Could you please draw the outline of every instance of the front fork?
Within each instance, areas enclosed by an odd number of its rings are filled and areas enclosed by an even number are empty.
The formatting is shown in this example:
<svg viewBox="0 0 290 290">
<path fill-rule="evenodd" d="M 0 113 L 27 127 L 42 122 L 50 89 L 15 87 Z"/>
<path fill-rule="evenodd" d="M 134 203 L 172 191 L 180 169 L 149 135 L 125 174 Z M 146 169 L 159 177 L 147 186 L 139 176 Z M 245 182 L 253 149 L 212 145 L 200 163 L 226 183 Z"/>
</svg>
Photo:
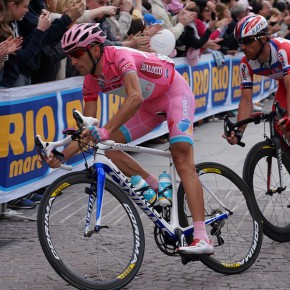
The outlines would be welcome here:
<svg viewBox="0 0 290 290">
<path fill-rule="evenodd" d="M 104 164 L 100 164 L 96 163 L 95 165 L 94 163 L 95 171 L 95 176 L 96 184 L 92 184 L 90 189 L 86 189 L 86 191 L 89 195 L 89 196 L 86 219 L 84 235 L 85 237 L 89 237 L 94 233 L 95 233 L 99 232 L 102 227 L 101 225 L 102 209 L 103 198 L 105 182 L 105 171 L 103 165 Z M 96 223 L 93 230 L 90 229 L 91 219 L 93 208 L 95 202 L 96 200 Z"/>
<path fill-rule="evenodd" d="M 279 138 L 275 137 L 273 139 L 275 146 L 276 153 L 278 166 L 279 180 L 279 184 L 280 186 L 276 189 L 272 189 L 271 191 L 270 185 L 271 173 L 271 169 L 272 161 L 268 160 L 267 159 L 268 164 L 267 173 L 267 193 L 271 195 L 276 192 L 280 193 L 286 189 L 286 188 L 283 184 L 283 177 L 282 179 L 283 173 L 283 169 L 282 152 Z"/>
</svg>

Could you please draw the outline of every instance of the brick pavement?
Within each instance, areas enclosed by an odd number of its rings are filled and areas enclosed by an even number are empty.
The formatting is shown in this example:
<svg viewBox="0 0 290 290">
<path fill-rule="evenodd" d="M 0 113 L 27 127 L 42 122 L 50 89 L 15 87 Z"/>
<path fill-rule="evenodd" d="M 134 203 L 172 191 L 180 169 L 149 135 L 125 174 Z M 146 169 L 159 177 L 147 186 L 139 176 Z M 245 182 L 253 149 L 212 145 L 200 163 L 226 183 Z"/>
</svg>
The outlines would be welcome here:
<svg viewBox="0 0 290 290">
<path fill-rule="evenodd" d="M 265 237 L 259 257 L 253 266 L 242 274 L 231 276 L 225 276 L 212 271 L 199 262 L 190 263 L 186 265 L 182 264 L 179 257 L 170 257 L 165 255 L 156 247 L 153 237 L 153 228 L 146 216 L 143 220 L 146 236 L 146 249 L 143 263 L 137 276 L 125 289 L 136 290 L 140 289 L 161 290 L 192 289 L 289 289 L 290 265 L 290 243 L 279 244 Z M 0 219 L 0 290 L 25 289 L 35 290 L 42 289 L 56 289 L 60 290 L 72 288 L 56 274 L 47 261 L 41 249 L 38 241 L 35 221 L 24 221 L 13 219 Z M 203 161 L 214 161 L 222 163 L 233 169 L 240 175 L 245 155 L 254 143 L 262 139 L 262 133 L 257 126 L 252 126 L 247 129 L 244 139 L 247 145 L 244 149 L 234 146 L 230 146 L 221 139 L 222 131 L 222 120 L 201 125 L 195 132 L 196 163 Z M 153 172 L 160 172 L 163 168 L 159 161 L 141 155 L 137 157 L 143 165 Z M 23 210 L 23 214 L 35 218 L 37 209 Z M 162 148 L 167 145 L 157 145 Z"/>
</svg>

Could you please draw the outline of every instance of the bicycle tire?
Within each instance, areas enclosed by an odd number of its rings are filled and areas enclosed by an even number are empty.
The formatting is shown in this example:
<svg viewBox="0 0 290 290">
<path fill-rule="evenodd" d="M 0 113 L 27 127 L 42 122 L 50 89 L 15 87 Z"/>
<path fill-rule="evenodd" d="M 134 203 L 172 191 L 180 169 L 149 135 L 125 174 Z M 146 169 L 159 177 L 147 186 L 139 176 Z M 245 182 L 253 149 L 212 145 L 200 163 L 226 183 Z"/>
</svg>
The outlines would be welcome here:
<svg viewBox="0 0 290 290">
<path fill-rule="evenodd" d="M 286 190 L 281 193 L 273 193 L 273 195 L 267 194 L 267 169 L 270 160 L 272 161 L 271 172 L 271 184 L 270 182 L 271 189 L 279 187 L 279 177 L 276 151 L 271 141 L 269 140 L 265 140 L 254 145 L 249 152 L 245 160 L 243 171 L 243 178 L 253 192 L 253 195 L 260 211 L 263 223 L 263 230 L 266 236 L 275 241 L 280 242 L 286 242 L 290 241 L 290 176 L 289 178 L 290 170 L 290 161 L 283 152 L 282 155 L 282 159 L 284 176 L 283 177 L 284 187 L 286 184 Z"/>
<path fill-rule="evenodd" d="M 129 197 L 113 182 L 106 179 L 103 201 L 102 214 L 102 225 L 109 228 L 104 228 L 88 237 L 84 236 L 85 223 L 87 214 L 88 196 L 85 192 L 85 187 L 90 187 L 93 181 L 87 171 L 73 172 L 59 178 L 50 185 L 43 196 L 38 212 L 37 223 L 38 235 L 42 249 L 48 261 L 58 275 L 73 286 L 79 289 L 120 289 L 129 283 L 136 275 L 141 265 L 144 256 L 145 244 L 143 225 L 136 209 Z M 95 222 L 95 207 L 94 207 L 92 217 Z"/>
<path fill-rule="evenodd" d="M 206 186 L 203 186 L 205 213 L 205 220 L 217 213 L 225 212 L 224 208 L 210 195 L 208 189 L 212 191 L 227 208 L 233 212 L 228 218 L 212 226 L 207 226 L 208 237 L 212 240 L 215 247 L 215 251 L 213 255 L 200 255 L 201 262 L 214 271 L 227 275 L 238 274 L 248 269 L 254 263 L 258 256 L 261 248 L 263 235 L 260 215 L 258 210 L 252 203 L 252 198 L 249 190 L 246 184 L 239 176 L 226 166 L 212 162 L 206 162 L 196 165 L 197 172 L 201 181 Z M 181 183 L 178 190 L 179 221 L 182 226 L 187 226 L 192 223 L 192 218 L 188 209 L 185 192 Z"/>
</svg>

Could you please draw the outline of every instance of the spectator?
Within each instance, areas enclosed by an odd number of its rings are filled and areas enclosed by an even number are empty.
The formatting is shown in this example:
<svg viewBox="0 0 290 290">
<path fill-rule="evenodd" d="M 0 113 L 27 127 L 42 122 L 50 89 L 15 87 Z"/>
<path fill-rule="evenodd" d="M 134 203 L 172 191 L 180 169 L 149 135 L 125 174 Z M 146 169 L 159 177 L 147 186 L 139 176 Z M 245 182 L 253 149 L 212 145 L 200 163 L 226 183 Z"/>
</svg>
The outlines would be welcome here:
<svg viewBox="0 0 290 290">
<path fill-rule="evenodd" d="M 211 21 L 215 21 L 215 27 L 218 28 L 214 30 L 210 36 L 210 40 L 202 47 L 207 49 L 206 51 L 212 54 L 218 68 L 222 66 L 224 62 L 224 58 L 223 54 L 219 50 L 221 46 L 216 44 L 222 40 L 221 36 L 225 33 L 226 28 L 231 21 L 230 13 L 227 5 L 223 3 L 218 3 L 216 6 L 213 2 L 209 1 L 205 1 L 203 5 L 200 7 L 202 12 L 198 13 L 198 18 L 195 22 L 198 28 L 199 35 L 203 35 L 202 26 L 205 28 L 210 26 Z M 227 17 L 219 18 L 216 9 L 217 5 L 219 5 L 218 8 L 219 9 L 218 14 L 224 13 Z"/>
<path fill-rule="evenodd" d="M 57 41 L 54 41 L 42 48 L 41 64 L 38 71 L 35 72 L 34 77 L 34 83 L 65 79 L 67 77 L 78 75 L 77 71 L 71 66 L 70 62 L 67 58 L 62 49 L 60 43 L 60 39 L 57 39 Z M 82 23 L 91 22 L 94 18 L 99 17 L 105 15 L 115 15 L 117 8 L 114 6 L 105 6 L 89 10 L 85 10 L 82 16 L 74 21 L 77 23 Z M 72 5 L 72 0 L 62 0 L 54 1 L 46 0 L 46 5 L 47 9 L 51 12 L 51 16 L 52 20 L 61 18 L 63 14 L 67 12 Z M 45 72 L 46 78 L 42 72 Z"/>
<path fill-rule="evenodd" d="M 44 11 L 39 15 L 34 14 L 27 9 L 29 1 L 24 0 L 20 0 L 16 2 L 7 2 L 6 11 L 5 16 L 1 15 L 0 19 L 2 19 L 0 35 L 6 37 L 10 35 L 16 36 L 21 34 L 23 37 L 23 48 L 18 50 L 15 54 L 11 56 L 4 66 L 4 70 L 3 79 L 0 85 L 6 87 L 12 87 L 26 85 L 31 83 L 31 74 L 33 70 L 38 68 L 41 49 L 43 45 L 48 44 L 59 36 L 61 38 L 67 27 L 71 22 L 80 17 L 83 4 L 76 1 L 74 6 L 64 15 L 60 19 L 55 21 L 51 27 L 50 14 L 48 11 Z M 26 196 L 9 202 L 7 206 L 11 208 L 32 208 L 36 206 L 36 202 L 40 202 L 41 196 L 34 192 Z M 35 5 L 33 7 L 39 12 L 42 5 L 40 1 L 32 1 Z M 4 13 L 2 9 L 0 13 Z M 42 70 L 39 74 L 43 74 Z"/>
<path fill-rule="evenodd" d="M 94 21 L 100 23 L 100 27 L 104 32 L 107 36 L 106 43 L 105 41 L 105 46 L 108 45 L 124 46 L 147 51 L 152 51 L 149 46 L 150 40 L 150 38 L 146 36 L 140 36 L 140 34 L 133 36 L 132 36 L 126 40 L 122 41 L 118 40 L 115 34 L 114 34 L 109 21 L 108 21 L 106 16 L 101 16 L 103 17 L 98 17 L 94 19 Z M 87 8 L 88 9 L 94 9 L 99 7 L 106 6 L 108 2 L 108 0 L 86 0 Z"/>
<path fill-rule="evenodd" d="M 270 11 L 270 17 L 268 21 L 268 32 L 269 36 L 273 37 L 277 37 L 279 32 L 281 32 L 281 24 L 283 20 L 282 19 L 282 13 L 276 8 L 271 8 Z"/>
<path fill-rule="evenodd" d="M 272 7 L 271 3 L 268 1 L 264 0 L 263 2 L 262 0 L 262 8 L 260 12 L 256 14 L 258 14 L 261 15 L 267 19 L 271 18 L 270 17 L 270 10 Z"/>
<path fill-rule="evenodd" d="M 81 17 L 75 20 L 75 23 L 84 23 L 93 21 L 96 17 L 102 17 L 105 15 L 108 17 L 112 15 L 115 15 L 117 11 L 117 7 L 115 6 L 102 6 L 97 8 L 88 10 L 88 9 L 84 10 L 84 12 L 81 16 Z M 51 12 L 51 16 L 52 20 L 59 18 L 65 13 L 69 10 L 70 6 L 72 6 L 72 0 L 57 0 L 57 2 L 48 0 L 45 0 L 46 4 L 47 10 Z"/>
<path fill-rule="evenodd" d="M 251 1 L 252 11 L 255 14 L 260 14 L 262 11 L 262 1 L 258 0 L 253 0 L 255 1 Z M 266 2 L 268 2 L 267 0 Z"/>
<path fill-rule="evenodd" d="M 244 4 L 247 10 L 247 14 L 249 14 L 254 13 L 252 12 L 253 8 L 253 7 L 249 5 L 249 1 L 247 0 L 239 0 L 238 3 L 240 4 Z"/>
<path fill-rule="evenodd" d="M 152 13 L 152 6 L 149 0 L 142 0 L 142 14 L 151 13 Z"/>
<path fill-rule="evenodd" d="M 166 6 L 168 10 L 171 14 L 173 16 L 179 13 L 180 11 L 184 6 L 184 4 L 178 0 L 172 0 L 171 2 L 166 5 Z"/>
<path fill-rule="evenodd" d="M 113 32 L 122 42 L 126 37 L 129 29 L 131 25 L 132 19 L 133 5 L 132 0 L 113 0 L 112 5 L 118 8 L 118 12 L 115 16 L 111 16 L 107 18 L 111 26 Z M 142 6 L 142 1 L 140 0 L 136 0 L 135 2 L 135 6 L 139 4 L 141 8 Z"/>
<path fill-rule="evenodd" d="M 14 38 L 11 36 L 4 41 L 0 42 L 0 82 L 2 79 L 2 70 L 4 66 L 4 62 L 8 59 L 8 55 L 14 53 L 20 49 L 21 49 L 22 39 L 23 38 L 19 37 Z"/>
<path fill-rule="evenodd" d="M 172 19 L 170 18 L 167 12 L 165 7 L 166 5 L 167 4 L 171 2 L 171 0 L 153 0 L 151 1 L 152 9 L 152 13 L 155 18 L 161 20 L 163 20 L 164 24 L 163 23 L 163 28 L 169 29 L 174 35 L 176 40 L 179 38 L 184 30 L 184 27 L 190 23 L 195 19 L 196 15 L 196 14 L 190 11 L 187 11 L 185 8 L 181 9 L 179 13 L 172 17 Z"/>
<path fill-rule="evenodd" d="M 199 4 L 200 11 L 199 11 L 197 19 L 195 20 L 195 24 L 198 31 L 198 33 L 200 37 L 204 36 L 205 31 L 209 28 L 212 32 L 210 36 L 210 38 L 203 46 L 203 48 L 205 48 L 209 49 L 216 50 L 220 49 L 220 45 L 216 44 L 221 40 L 220 36 L 221 32 L 225 30 L 226 25 L 231 21 L 230 17 L 222 19 L 219 22 L 216 13 L 216 6 L 213 2 L 209 1 L 205 1 L 201 4 Z M 202 54 L 205 50 L 203 49 Z"/>
<path fill-rule="evenodd" d="M 202 1 L 204 2 L 200 3 L 198 7 L 199 7 L 198 19 L 200 19 L 207 28 L 211 19 L 211 13 L 216 11 L 213 11 L 211 6 L 210 8 L 208 5 L 208 3 L 211 1 Z"/>
<path fill-rule="evenodd" d="M 40 51 L 34 61 L 35 68 L 31 74 L 31 78 L 32 84 L 34 84 L 56 80 L 65 78 L 65 73 L 60 74 L 61 60 L 65 59 L 66 57 L 61 48 L 60 41 L 63 34 L 67 29 L 68 25 L 75 21 L 82 16 L 85 7 L 83 3 L 76 0 L 69 0 L 70 5 L 69 5 L 64 14 L 59 15 L 59 17 L 55 17 L 55 14 L 51 15 L 52 25 L 46 32 Z M 39 12 L 43 12 L 47 11 L 39 9 L 45 5 L 39 0 L 32 0 L 30 3 L 28 12 L 19 24 L 20 30 L 23 35 L 27 35 L 32 28 L 33 30 L 34 22 L 39 18 Z M 47 4 L 53 12 L 56 7 L 64 2 L 62 1 L 46 1 Z"/>
<path fill-rule="evenodd" d="M 276 27 L 277 33 L 272 33 L 272 36 L 275 37 L 279 36 L 281 37 L 285 37 L 288 33 L 288 23 L 286 22 L 289 22 L 289 12 L 288 7 L 285 1 L 283 0 L 279 0 L 278 2 L 274 4 L 274 8 L 277 8 L 280 12 L 278 16 L 277 22 L 275 26 L 274 22 L 272 17 L 271 21 L 273 25 L 274 24 L 274 30 Z M 278 29 L 279 26 L 279 31 Z"/>
<path fill-rule="evenodd" d="M 34 60 L 41 48 L 42 42 L 45 35 L 45 31 L 51 26 L 50 17 L 50 13 L 40 15 L 36 28 L 32 30 L 30 34 L 23 39 L 23 47 L 15 52 L 15 54 L 11 55 L 5 63 L 3 70 L 3 74 L 0 86 L 8 88 L 27 85 L 31 84 L 31 72 Z M 0 12 L 0 39 L 2 40 L 6 39 L 10 36 L 17 37 L 21 36 L 19 30 L 18 21 L 20 21 L 28 11 L 28 0 L 7 1 L 5 5 L 6 12 L 2 10 Z"/>
<path fill-rule="evenodd" d="M 189 65 L 193 66 L 197 64 L 200 54 L 200 49 L 206 45 L 206 44 L 210 44 L 209 40 L 212 34 L 213 34 L 212 30 L 215 30 L 215 25 L 217 21 L 215 20 L 209 22 L 208 29 L 201 20 L 196 19 L 195 21 L 191 23 L 186 26 L 183 33 L 179 39 L 179 41 L 183 43 L 186 47 L 186 55 Z M 187 1 L 185 8 L 189 11 L 194 12 L 198 14 L 198 10 L 197 6 L 195 2 Z M 218 50 L 219 46 L 213 39 L 211 43 L 217 45 L 214 47 L 210 46 Z M 220 31 L 216 31 L 215 34 L 219 35 Z M 212 37 L 215 38 L 215 36 Z"/>
<path fill-rule="evenodd" d="M 226 4 L 230 10 L 237 4 L 238 0 L 220 0 L 220 2 Z"/>
<path fill-rule="evenodd" d="M 232 22 L 231 13 L 227 5 L 223 3 L 217 3 L 216 6 L 215 11 L 216 9 L 216 16 L 218 20 L 217 26 L 219 25 L 219 21 L 221 23 L 220 28 L 220 33 L 219 37 L 223 37 L 225 33 L 228 28 L 228 25 Z M 223 20 L 226 19 L 227 19 L 227 21 Z"/>
<path fill-rule="evenodd" d="M 236 54 L 239 49 L 239 45 L 237 41 L 234 37 L 234 29 L 238 21 L 240 20 L 247 15 L 249 10 L 247 10 L 246 5 L 238 2 L 236 5 L 231 8 L 231 14 L 232 20 L 229 24 L 223 36 L 223 40 L 219 43 L 221 47 L 221 49 L 220 49 L 224 54 L 228 54 L 232 55 Z"/>
<path fill-rule="evenodd" d="M 163 22 L 162 20 L 158 20 L 151 14 L 147 13 L 143 15 L 142 14 L 143 9 L 142 6 L 142 1 L 138 0 L 136 0 L 136 4 L 132 14 L 132 20 L 130 28 L 128 32 L 128 35 L 134 35 L 139 32 L 140 32 L 144 35 L 150 37 L 150 38 L 163 29 Z"/>
</svg>

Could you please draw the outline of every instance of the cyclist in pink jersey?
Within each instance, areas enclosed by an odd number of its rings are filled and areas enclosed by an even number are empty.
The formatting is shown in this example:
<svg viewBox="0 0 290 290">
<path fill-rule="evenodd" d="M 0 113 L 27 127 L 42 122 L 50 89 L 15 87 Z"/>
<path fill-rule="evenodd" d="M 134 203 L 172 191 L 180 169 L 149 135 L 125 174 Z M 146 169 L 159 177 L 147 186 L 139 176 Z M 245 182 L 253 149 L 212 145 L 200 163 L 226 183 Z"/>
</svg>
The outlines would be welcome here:
<svg viewBox="0 0 290 290">
<path fill-rule="evenodd" d="M 290 41 L 282 38 L 269 38 L 268 31 L 268 24 L 266 19 L 260 15 L 254 15 L 245 17 L 238 22 L 235 29 L 235 37 L 238 41 L 245 55 L 242 59 L 240 63 L 241 91 L 242 93 L 237 116 L 237 121 L 250 117 L 252 111 L 253 77 L 254 74 L 266 76 L 278 80 L 278 89 L 275 97 L 275 101 L 279 101 L 280 105 L 287 110 L 286 115 L 278 121 L 279 130 L 283 133 L 286 138 L 290 141 L 290 113 Z M 236 144 L 241 139 L 246 126 L 244 125 L 235 130 L 229 137 L 224 136 L 231 145 Z"/>
<path fill-rule="evenodd" d="M 83 86 L 84 108 L 84 115 L 95 117 L 97 110 L 97 101 L 99 92 L 111 93 L 119 95 L 125 98 L 123 103 L 116 114 L 101 128 L 91 127 L 83 132 L 83 137 L 99 142 L 109 139 L 124 143 L 134 140 L 144 135 L 166 120 L 168 124 L 172 156 L 177 170 L 187 194 L 187 200 L 192 214 L 194 226 L 194 239 L 192 245 L 178 249 L 184 253 L 195 254 L 212 254 L 214 249 L 205 229 L 204 214 L 204 205 L 202 188 L 194 166 L 193 143 L 193 122 L 195 106 L 195 100 L 191 90 L 184 78 L 175 70 L 173 61 L 165 56 L 143 52 L 128 48 L 108 46 L 103 46 L 106 36 L 97 24 L 79 24 L 71 27 L 64 35 L 62 41 L 63 49 L 71 59 L 72 63 L 85 78 Z M 155 191 L 158 187 L 158 182 L 156 178 L 140 166 L 132 157 L 121 151 L 109 151 L 108 155 L 125 175 L 130 176 L 138 174 L 142 176 Z M 63 152 L 66 161 L 70 158 L 80 149 L 73 141 Z M 51 155 L 48 162 L 51 167 L 58 167 L 60 164 L 58 159 Z"/>
</svg>

